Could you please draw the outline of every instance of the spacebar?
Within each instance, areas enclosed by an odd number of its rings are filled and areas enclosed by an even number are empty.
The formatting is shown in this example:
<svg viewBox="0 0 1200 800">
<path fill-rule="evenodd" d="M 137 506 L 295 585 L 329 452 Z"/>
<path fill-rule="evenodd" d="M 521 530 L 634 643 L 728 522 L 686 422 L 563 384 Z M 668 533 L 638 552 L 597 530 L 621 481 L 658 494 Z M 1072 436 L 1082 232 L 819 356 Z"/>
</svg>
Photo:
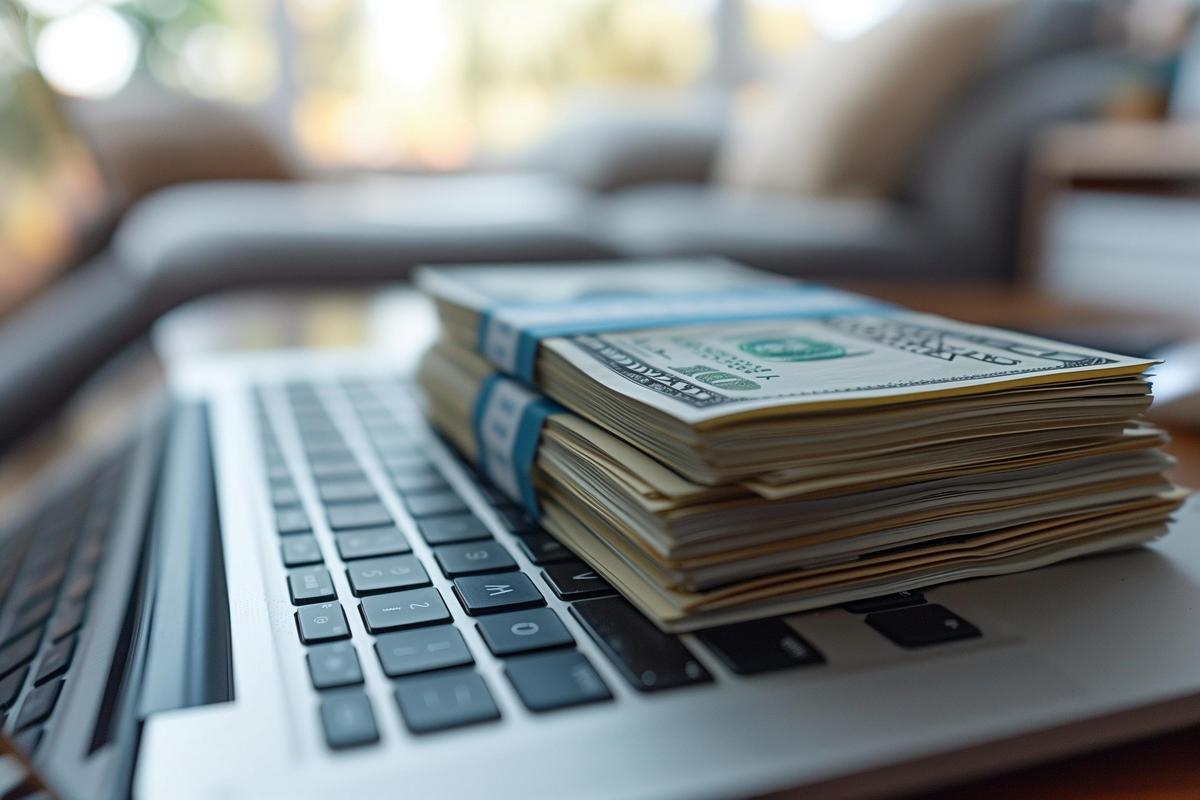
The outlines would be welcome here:
<svg viewBox="0 0 1200 800">
<path fill-rule="evenodd" d="M 638 691 L 649 692 L 712 681 L 711 675 L 675 635 L 665 634 L 622 597 L 608 597 L 577 602 L 571 606 L 571 611 L 626 680 Z"/>
</svg>

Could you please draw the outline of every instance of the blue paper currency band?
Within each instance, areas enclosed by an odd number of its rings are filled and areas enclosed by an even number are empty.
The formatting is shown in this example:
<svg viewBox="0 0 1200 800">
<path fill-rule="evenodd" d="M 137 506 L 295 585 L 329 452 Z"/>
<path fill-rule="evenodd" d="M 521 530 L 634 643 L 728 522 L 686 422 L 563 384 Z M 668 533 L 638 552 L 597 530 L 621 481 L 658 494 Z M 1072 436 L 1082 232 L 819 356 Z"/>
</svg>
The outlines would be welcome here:
<svg viewBox="0 0 1200 800">
<path fill-rule="evenodd" d="M 562 407 L 513 379 L 494 372 L 482 385 L 473 410 L 473 425 L 479 470 L 509 497 L 521 503 L 530 514 L 536 517 L 541 514 L 533 483 L 532 472 L 543 426 L 548 415 L 565 411 Z"/>
<path fill-rule="evenodd" d="M 799 284 L 791 286 L 663 295 L 606 296 L 559 303 L 506 303 L 484 311 L 481 315 L 477 348 L 497 368 L 532 384 L 537 351 L 541 340 L 550 337 L 605 333 L 636 329 L 722 322 L 794 319 L 862 313 L 878 313 L 894 306 L 814 284 Z"/>
</svg>

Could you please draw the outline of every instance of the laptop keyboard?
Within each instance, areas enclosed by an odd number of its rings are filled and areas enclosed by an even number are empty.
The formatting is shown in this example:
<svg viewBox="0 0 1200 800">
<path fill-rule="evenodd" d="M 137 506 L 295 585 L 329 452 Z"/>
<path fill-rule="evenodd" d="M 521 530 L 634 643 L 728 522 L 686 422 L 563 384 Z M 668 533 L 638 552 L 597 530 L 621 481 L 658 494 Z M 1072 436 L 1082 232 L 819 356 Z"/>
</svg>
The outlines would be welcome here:
<svg viewBox="0 0 1200 800">
<path fill-rule="evenodd" d="M 52 497 L 38 512 L 3 539 L 7 550 L 0 562 L 0 589 L 3 599 L 0 608 L 0 713 L 5 713 L 3 725 L 17 746 L 29 755 L 36 750 L 70 673 L 80 631 L 86 619 L 88 602 L 101 562 L 117 506 L 127 454 L 110 459 Z"/>
<path fill-rule="evenodd" d="M 663 633 L 597 575 L 490 484 L 474 479 L 532 568 L 522 568 L 506 543 L 497 540 L 428 456 L 425 425 L 400 397 L 406 390 L 400 382 L 355 380 L 336 385 L 288 384 L 282 389 L 304 452 L 303 467 L 315 487 L 321 514 L 333 537 L 337 558 L 324 557 L 261 393 L 256 398 L 266 470 L 281 560 L 312 685 L 320 694 L 320 719 L 326 743 L 335 750 L 378 742 L 378 714 L 398 713 L 409 731 L 419 735 L 499 720 L 494 687 L 474 667 L 484 659 L 498 659 L 510 687 L 527 710 L 539 713 L 587 704 L 616 702 L 613 693 L 555 609 L 546 604 L 547 591 L 568 604 L 570 614 L 629 686 L 641 694 L 708 684 L 717 680 L 680 637 Z M 783 669 L 823 666 L 826 657 L 780 618 L 720 627 L 694 637 L 734 675 L 747 676 Z M 904 592 L 848 605 L 847 621 L 857 618 L 902 649 L 978 637 L 979 629 L 941 606 L 926 603 L 920 592 Z M 348 409 L 426 546 L 415 553 L 344 434 L 345 412 L 331 413 L 325 398 L 337 396 L 336 405 Z M 364 690 L 359 651 L 372 653 L 394 685 L 394 709 L 375 708 Z M 361 651 L 346 642 L 353 636 L 346 614 L 358 614 L 374 642 Z M 471 646 L 451 621 L 471 619 L 485 647 Z M 351 596 L 339 596 L 331 571 L 345 571 Z M 452 591 L 443 594 L 430 580 L 431 573 L 448 579 Z"/>
</svg>

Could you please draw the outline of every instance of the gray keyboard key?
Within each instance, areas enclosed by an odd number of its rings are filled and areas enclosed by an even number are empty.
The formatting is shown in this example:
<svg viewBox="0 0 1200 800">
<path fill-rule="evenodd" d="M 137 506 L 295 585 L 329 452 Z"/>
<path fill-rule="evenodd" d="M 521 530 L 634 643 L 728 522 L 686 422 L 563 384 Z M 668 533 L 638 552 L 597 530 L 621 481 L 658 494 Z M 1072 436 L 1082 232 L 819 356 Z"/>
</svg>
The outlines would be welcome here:
<svg viewBox="0 0 1200 800">
<path fill-rule="evenodd" d="M 338 642 L 309 648 L 306 659 L 313 686 L 318 690 L 362 684 L 363 680 L 360 664 L 355 648 L 349 642 Z"/>
<path fill-rule="evenodd" d="M 368 630 L 372 633 L 451 621 L 451 615 L 436 588 L 423 588 L 366 597 L 360 601 L 360 608 Z"/>
<path fill-rule="evenodd" d="M 378 527 L 392 523 L 392 519 L 390 514 L 383 505 L 377 502 L 332 506 L 327 509 L 327 516 L 331 527 L 335 530 L 342 530 Z"/>
<path fill-rule="evenodd" d="M 404 679 L 397 683 L 396 698 L 403 718 L 410 731 L 418 734 L 448 729 L 498 719 L 500 713 L 482 677 L 471 671 L 458 671 L 440 675 Z"/>
<path fill-rule="evenodd" d="M 379 736 L 372 708 L 366 695 L 356 690 L 329 695 L 321 702 L 320 713 L 327 744 L 331 749 L 341 749 L 378 742 Z"/>
<path fill-rule="evenodd" d="M 444 491 L 431 493 L 415 494 L 405 496 L 405 503 L 409 511 L 414 517 L 418 518 L 465 512 L 467 508 L 465 504 L 457 494 L 451 491 Z"/>
<path fill-rule="evenodd" d="M 318 484 L 318 492 L 322 501 L 327 504 L 348 503 L 378 500 L 377 495 L 370 483 L 364 480 L 340 480 L 338 481 L 325 481 Z"/>
<path fill-rule="evenodd" d="M 43 683 L 66 672 L 69 667 L 74 654 L 76 636 L 63 639 L 54 645 L 50 649 L 43 652 L 35 679 L 35 684 Z"/>
<path fill-rule="evenodd" d="M 37 651 L 41 636 L 41 629 L 34 629 L 19 638 L 4 645 L 0 650 L 0 678 L 4 675 L 29 661 Z"/>
<path fill-rule="evenodd" d="M 28 666 L 17 670 L 0 680 L 0 711 L 6 710 L 14 703 L 20 690 L 23 686 L 27 677 L 29 670 Z"/>
<path fill-rule="evenodd" d="M 482 542 L 440 546 L 434 549 L 435 556 L 444 574 L 449 578 L 458 576 L 515 569 L 517 565 L 505 548 L 496 541 L 484 541 Z"/>
<path fill-rule="evenodd" d="M 411 548 L 402 533 L 396 527 L 384 527 L 384 528 L 361 530 L 337 534 L 335 539 L 340 556 L 343 560 L 347 560 L 408 553 Z"/>
<path fill-rule="evenodd" d="M 547 711 L 611 699 L 611 692 L 595 669 L 583 655 L 576 651 L 570 651 L 527 656 L 511 660 L 506 664 L 505 672 L 526 707 L 535 712 Z"/>
<path fill-rule="evenodd" d="M 299 508 L 279 511 L 276 515 L 276 527 L 279 534 L 284 535 L 296 533 L 302 533 L 311 531 L 311 526 L 306 514 Z"/>
<path fill-rule="evenodd" d="M 481 520 L 468 512 L 467 513 L 428 518 L 418 522 L 418 526 L 423 539 L 431 546 L 490 539 L 491 534 Z"/>
<path fill-rule="evenodd" d="M 428 493 L 440 491 L 450 491 L 451 487 L 445 479 L 431 466 L 423 466 L 418 468 L 392 469 L 390 473 L 395 488 L 402 493 Z"/>
<path fill-rule="evenodd" d="M 310 466 L 311 473 L 316 481 L 329 480 L 360 480 L 364 478 L 364 473 L 356 461 L 352 459 L 323 459 L 321 460 L 313 460 Z"/>
<path fill-rule="evenodd" d="M 335 602 L 305 605 L 295 613 L 301 639 L 306 644 L 310 644 L 346 638 L 350 636 L 347 620 L 340 604 Z"/>
<path fill-rule="evenodd" d="M 379 456 L 387 468 L 391 472 L 416 470 L 433 467 L 428 458 L 414 449 L 402 452 L 395 452 L 383 453 Z"/>
<path fill-rule="evenodd" d="M 403 555 L 378 558 L 365 559 L 352 562 L 347 568 L 346 573 L 354 595 L 359 596 L 429 585 L 430 581 L 427 573 L 418 559 L 411 555 Z"/>
<path fill-rule="evenodd" d="M 284 508 L 300 505 L 300 497 L 294 486 L 290 484 L 277 484 L 272 487 L 271 492 L 272 503 L 277 508 Z"/>
<path fill-rule="evenodd" d="M 289 590 L 293 604 L 298 605 L 336 599 L 336 593 L 329 573 L 324 567 L 316 566 L 294 568 L 288 572 L 288 580 Z"/>
<path fill-rule="evenodd" d="M 316 540 L 311 534 L 297 534 L 283 537 L 280 544 L 282 557 L 285 567 L 295 567 L 321 563 L 323 559 Z"/>
<path fill-rule="evenodd" d="M 43 684 L 34 689 L 26 695 L 12 729 L 19 730 L 41 722 L 48 718 L 52 712 L 62 689 L 63 679 L 59 679 Z"/>
<path fill-rule="evenodd" d="M 492 653 L 498 656 L 507 656 L 539 650 L 572 645 L 575 640 L 551 608 L 534 608 L 526 610 L 497 614 L 484 617 L 477 623 L 477 628 Z"/>
<path fill-rule="evenodd" d="M 376 641 L 375 648 L 384 672 L 390 677 L 399 677 L 417 673 L 473 664 L 473 659 L 461 634 L 455 627 L 448 625 L 435 626 L 379 635 Z"/>
</svg>

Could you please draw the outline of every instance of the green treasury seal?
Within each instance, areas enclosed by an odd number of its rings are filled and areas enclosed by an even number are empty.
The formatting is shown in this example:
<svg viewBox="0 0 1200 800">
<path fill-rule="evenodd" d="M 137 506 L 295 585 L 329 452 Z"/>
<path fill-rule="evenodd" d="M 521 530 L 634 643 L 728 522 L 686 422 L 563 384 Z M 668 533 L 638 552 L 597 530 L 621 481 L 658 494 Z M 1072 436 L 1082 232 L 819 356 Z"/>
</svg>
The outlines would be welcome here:
<svg viewBox="0 0 1200 800">
<path fill-rule="evenodd" d="M 798 362 L 840 358 L 847 355 L 844 348 L 835 344 L 802 337 L 780 337 L 749 340 L 738 345 L 739 349 L 746 353 L 764 360 Z"/>
</svg>

